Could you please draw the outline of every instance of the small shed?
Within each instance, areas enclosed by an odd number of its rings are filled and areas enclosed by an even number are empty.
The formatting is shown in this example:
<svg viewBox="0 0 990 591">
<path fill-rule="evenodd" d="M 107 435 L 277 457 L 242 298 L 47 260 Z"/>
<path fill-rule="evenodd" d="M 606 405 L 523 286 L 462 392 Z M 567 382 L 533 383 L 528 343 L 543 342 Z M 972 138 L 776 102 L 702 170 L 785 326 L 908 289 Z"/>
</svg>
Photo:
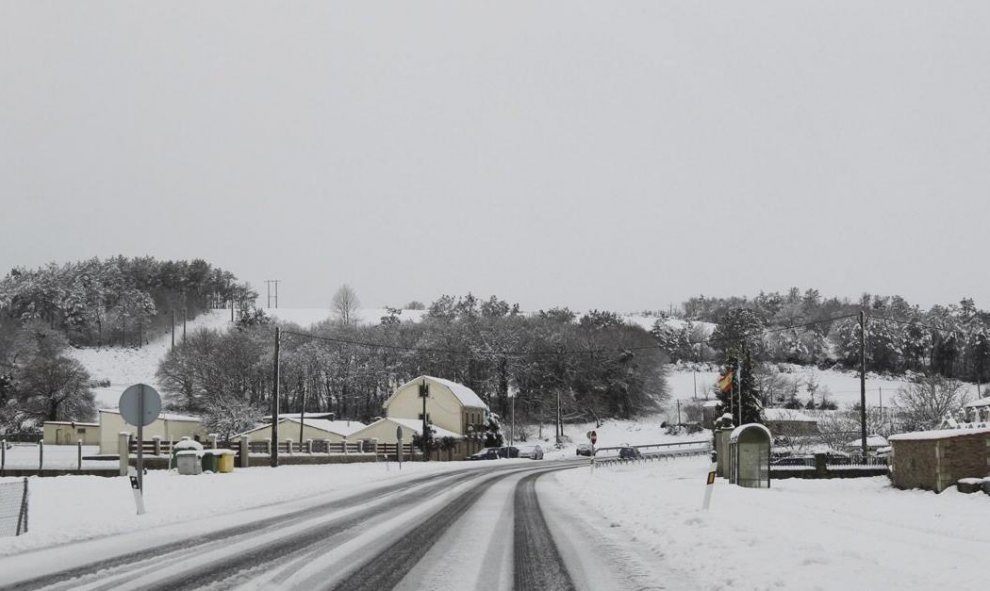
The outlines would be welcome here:
<svg viewBox="0 0 990 591">
<path fill-rule="evenodd" d="M 765 408 L 762 412 L 764 423 L 771 431 L 779 436 L 792 437 L 818 435 L 818 423 L 817 419 L 800 410 L 781 408 Z"/>
<path fill-rule="evenodd" d="M 729 439 L 730 473 L 730 482 L 743 487 L 758 488 L 770 488 L 770 461 L 772 438 L 771 431 L 759 423 L 749 423 L 738 427 L 732 431 Z"/>
<path fill-rule="evenodd" d="M 888 437 L 892 447 L 892 480 L 895 487 L 903 489 L 917 488 L 939 492 L 954 485 L 961 478 L 982 478 L 990 474 L 990 428 L 959 428 L 907 433 Z"/>
<path fill-rule="evenodd" d="M 53 421 L 45 421 L 43 425 L 43 440 L 46 445 L 75 445 L 79 440 L 84 445 L 91 446 L 100 445 L 100 424 L 91 422 Z"/>
</svg>

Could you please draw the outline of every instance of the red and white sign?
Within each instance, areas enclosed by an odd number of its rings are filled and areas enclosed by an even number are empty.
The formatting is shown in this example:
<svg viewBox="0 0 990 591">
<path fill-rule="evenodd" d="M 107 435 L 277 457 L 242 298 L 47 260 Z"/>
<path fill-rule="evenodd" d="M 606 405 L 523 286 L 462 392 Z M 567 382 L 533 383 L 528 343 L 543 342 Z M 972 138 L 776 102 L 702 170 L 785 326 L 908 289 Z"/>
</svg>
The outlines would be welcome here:
<svg viewBox="0 0 990 591">
<path fill-rule="evenodd" d="M 595 445 L 597 441 L 597 435 L 596 431 L 591 431 L 589 438 L 591 442 L 592 445 Z"/>
</svg>

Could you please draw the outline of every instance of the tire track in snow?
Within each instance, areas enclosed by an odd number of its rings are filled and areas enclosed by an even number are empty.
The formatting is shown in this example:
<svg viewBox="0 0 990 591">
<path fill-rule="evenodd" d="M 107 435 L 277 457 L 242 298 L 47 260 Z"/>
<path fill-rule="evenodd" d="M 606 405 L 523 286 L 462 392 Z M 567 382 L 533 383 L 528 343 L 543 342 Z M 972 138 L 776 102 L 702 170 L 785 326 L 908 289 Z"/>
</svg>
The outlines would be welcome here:
<svg viewBox="0 0 990 591">
<path fill-rule="evenodd" d="M 514 508 L 514 547 L 513 551 L 514 573 L 514 590 L 519 591 L 575 591 L 575 586 L 553 539 L 539 503 L 535 487 L 536 479 L 545 473 L 541 472 L 524 477 L 518 484 L 515 491 Z"/>
</svg>

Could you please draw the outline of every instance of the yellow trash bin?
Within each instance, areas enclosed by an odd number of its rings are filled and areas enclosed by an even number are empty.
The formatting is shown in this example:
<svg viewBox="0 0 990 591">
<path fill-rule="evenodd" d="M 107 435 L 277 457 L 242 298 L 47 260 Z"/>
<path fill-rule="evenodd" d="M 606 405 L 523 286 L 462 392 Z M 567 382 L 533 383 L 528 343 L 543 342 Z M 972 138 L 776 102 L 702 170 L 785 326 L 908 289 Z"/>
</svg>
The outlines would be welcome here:
<svg viewBox="0 0 990 591">
<path fill-rule="evenodd" d="M 229 473 L 234 471 L 234 463 L 235 453 L 231 450 L 223 450 L 218 457 L 218 473 Z"/>
</svg>

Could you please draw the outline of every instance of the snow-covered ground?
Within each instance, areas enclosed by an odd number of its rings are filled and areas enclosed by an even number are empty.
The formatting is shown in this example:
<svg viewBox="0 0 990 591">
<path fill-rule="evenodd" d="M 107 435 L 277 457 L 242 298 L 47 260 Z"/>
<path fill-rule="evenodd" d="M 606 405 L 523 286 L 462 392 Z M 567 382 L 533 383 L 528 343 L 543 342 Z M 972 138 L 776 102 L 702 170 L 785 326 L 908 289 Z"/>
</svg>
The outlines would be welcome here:
<svg viewBox="0 0 990 591">
<path fill-rule="evenodd" d="M 11 469 L 37 469 L 40 461 L 43 469 L 77 469 L 79 465 L 78 448 L 74 445 L 45 445 L 42 453 L 38 444 L 32 443 L 13 443 L 11 449 L 6 449 L 4 467 Z M 82 464 L 82 469 L 115 469 L 119 465 L 115 462 L 88 460 L 83 459 Z M 99 454 L 99 446 L 82 446 L 82 457 L 93 456 Z"/>
<path fill-rule="evenodd" d="M 70 349 L 68 354 L 83 364 L 94 380 L 109 380 L 110 385 L 94 388 L 98 408 L 116 408 L 121 394 L 129 386 L 136 383 L 146 383 L 162 391 L 154 378 L 159 362 L 167 353 L 171 345 L 171 335 L 165 334 L 152 340 L 145 346 L 137 349 L 115 347 Z M 204 313 L 188 322 L 186 327 L 187 333 L 200 328 L 223 329 L 230 326 L 230 311 L 214 310 Z M 180 323 L 176 328 L 176 343 L 180 342 L 182 337 L 182 328 Z"/>
<path fill-rule="evenodd" d="M 146 515 L 137 516 L 128 479 L 90 476 L 33 477 L 29 479 L 30 497 L 30 534 L 15 538 L 0 538 L 0 556 L 25 550 L 178 522 L 192 521 L 203 517 L 228 514 L 285 501 L 311 498 L 356 492 L 376 483 L 466 468 L 477 464 L 466 462 L 404 462 L 400 471 L 396 463 L 378 463 L 307 466 L 282 466 L 274 470 L 266 467 L 238 469 L 228 474 L 206 473 L 194 476 L 183 476 L 174 471 L 150 471 L 144 478 Z M 0 478 L 0 482 L 20 482 L 19 478 Z M 510 460 L 515 463 L 529 460 Z"/>
<path fill-rule="evenodd" d="M 572 470 L 551 475 L 560 485 L 540 489 L 582 505 L 588 513 L 604 515 L 603 527 L 622 529 L 630 541 L 650 547 L 669 569 L 668 587 L 708 589 L 886 589 L 913 590 L 978 588 L 985 583 L 985 554 L 990 545 L 990 530 L 984 526 L 990 507 L 990 496 L 982 494 L 964 495 L 951 490 L 940 494 L 892 489 L 887 478 L 773 481 L 770 490 L 743 489 L 720 479 L 716 483 L 710 511 L 701 510 L 706 475 L 711 463 L 703 456 L 659 462 L 639 463 L 595 470 Z"/>
</svg>

